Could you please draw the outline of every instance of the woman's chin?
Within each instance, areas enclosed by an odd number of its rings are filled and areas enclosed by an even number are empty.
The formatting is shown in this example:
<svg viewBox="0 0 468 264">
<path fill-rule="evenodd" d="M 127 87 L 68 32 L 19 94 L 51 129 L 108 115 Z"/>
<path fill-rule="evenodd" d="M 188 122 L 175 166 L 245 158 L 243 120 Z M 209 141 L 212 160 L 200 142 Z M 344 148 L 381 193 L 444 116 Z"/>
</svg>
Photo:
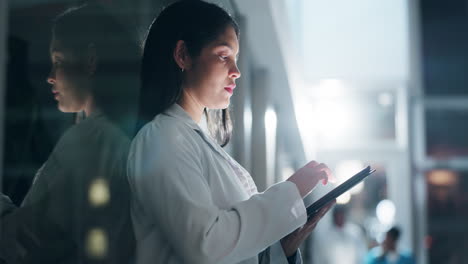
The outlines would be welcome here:
<svg viewBox="0 0 468 264">
<path fill-rule="evenodd" d="M 58 107 L 58 110 L 64 113 L 68 113 L 67 108 L 64 107 L 60 105 L 60 104 L 59 102 L 57 109 Z"/>
<path fill-rule="evenodd" d="M 211 105 L 212 106 L 207 106 L 208 109 L 215 110 L 220 110 L 227 109 L 229 107 L 230 103 L 229 99 L 227 102 L 220 103 Z"/>
<path fill-rule="evenodd" d="M 64 113 L 73 113 L 80 112 L 76 110 L 66 106 L 60 105 L 60 102 L 58 105 L 58 110 Z"/>
<path fill-rule="evenodd" d="M 227 100 L 220 104 L 218 108 L 216 109 L 227 109 L 229 107 L 230 103 L 230 98 L 227 99 Z"/>
</svg>

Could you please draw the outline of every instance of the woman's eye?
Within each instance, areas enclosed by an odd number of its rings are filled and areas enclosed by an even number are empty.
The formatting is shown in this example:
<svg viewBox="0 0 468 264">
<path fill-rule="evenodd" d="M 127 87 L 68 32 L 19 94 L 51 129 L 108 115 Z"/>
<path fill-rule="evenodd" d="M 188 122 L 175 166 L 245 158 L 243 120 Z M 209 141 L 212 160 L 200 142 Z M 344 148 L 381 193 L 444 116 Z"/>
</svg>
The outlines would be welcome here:
<svg viewBox="0 0 468 264">
<path fill-rule="evenodd" d="M 219 58 L 223 60 L 225 60 L 229 57 L 221 55 L 220 55 Z"/>
</svg>

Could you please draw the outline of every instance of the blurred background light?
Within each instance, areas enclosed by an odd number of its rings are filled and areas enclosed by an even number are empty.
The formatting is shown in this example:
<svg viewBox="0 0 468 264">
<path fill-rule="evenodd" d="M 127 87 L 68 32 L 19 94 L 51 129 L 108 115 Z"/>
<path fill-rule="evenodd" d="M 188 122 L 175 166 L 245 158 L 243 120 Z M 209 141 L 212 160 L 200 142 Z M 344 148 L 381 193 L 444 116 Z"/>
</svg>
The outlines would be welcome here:
<svg viewBox="0 0 468 264">
<path fill-rule="evenodd" d="M 302 21 L 301 56 L 306 79 L 312 81 L 330 76 L 334 76 L 345 79 L 351 78 L 356 79 L 397 79 L 404 80 L 408 79 L 409 70 L 408 7 L 407 1 L 401 0 L 356 0 L 352 1 L 330 0 L 316 0 L 312 1 L 302 1 L 301 15 Z"/>
<path fill-rule="evenodd" d="M 287 180 L 290 176 L 294 174 L 295 170 L 292 168 L 288 166 L 286 166 L 282 168 L 282 178 L 283 180 Z"/>
<path fill-rule="evenodd" d="M 435 170 L 428 172 L 427 178 L 430 185 L 431 184 L 437 186 L 445 186 L 447 187 L 452 186 L 458 183 L 458 175 L 456 172 L 449 170 L 442 169 L 438 170 Z"/>
<path fill-rule="evenodd" d="M 90 258 L 101 259 L 106 257 L 108 248 L 108 238 L 106 233 L 103 229 L 99 228 L 95 228 L 90 230 L 89 230 L 86 241 L 86 251 L 88 255 Z"/>
<path fill-rule="evenodd" d="M 338 163 L 335 169 L 335 173 L 338 183 L 339 184 L 344 182 L 354 175 L 355 174 L 360 171 L 364 168 L 364 165 L 362 161 L 358 160 L 346 160 Z"/>
<path fill-rule="evenodd" d="M 378 99 L 379 104 L 384 107 L 388 107 L 392 105 L 393 105 L 393 96 L 392 94 L 387 92 L 384 92 L 379 94 Z"/>
<path fill-rule="evenodd" d="M 267 129 L 267 133 L 269 131 L 275 131 L 277 126 L 277 118 L 276 114 L 274 110 L 270 108 L 268 108 L 265 113 L 265 128 Z"/>
<path fill-rule="evenodd" d="M 358 160 L 345 160 L 338 163 L 335 169 L 335 176 L 337 180 L 336 186 L 344 182 L 364 168 L 363 162 Z M 361 182 L 350 190 L 339 197 L 338 196 L 337 203 L 340 204 L 345 204 L 349 203 L 353 194 L 357 194 L 361 192 L 364 188 L 364 184 L 365 183 Z"/>
<path fill-rule="evenodd" d="M 316 90 L 313 90 L 313 96 L 316 96 L 320 98 L 330 98 L 342 96 L 345 92 L 345 89 L 344 84 L 341 80 L 337 79 L 323 79 L 319 81 L 319 84 Z"/>
<path fill-rule="evenodd" d="M 346 204 L 350 202 L 351 198 L 351 194 L 349 191 L 342 194 L 342 195 L 338 197 L 336 202 L 338 203 L 336 204 Z"/>
<path fill-rule="evenodd" d="M 391 226 L 394 222 L 395 218 L 396 210 L 394 203 L 391 201 L 386 199 L 379 202 L 376 208 L 376 212 L 377 218 L 382 225 L 387 226 Z"/>
<path fill-rule="evenodd" d="M 252 129 L 252 110 L 250 108 L 246 108 L 245 110 L 244 108 L 244 126 L 246 131 L 251 131 Z"/>
<path fill-rule="evenodd" d="M 95 207 L 103 206 L 107 204 L 109 202 L 110 198 L 110 192 L 108 184 L 106 180 L 101 178 L 100 178 L 93 180 L 90 185 L 88 195 L 88 199 L 90 204 Z"/>
<path fill-rule="evenodd" d="M 329 141 L 338 141 L 345 140 L 347 132 L 353 125 L 355 121 L 353 115 L 353 108 L 349 107 L 346 102 L 336 99 L 329 100 L 323 99 L 325 100 L 318 101 L 314 106 L 315 111 L 314 112 L 315 120 L 317 125 L 316 128 L 321 139 Z"/>
</svg>

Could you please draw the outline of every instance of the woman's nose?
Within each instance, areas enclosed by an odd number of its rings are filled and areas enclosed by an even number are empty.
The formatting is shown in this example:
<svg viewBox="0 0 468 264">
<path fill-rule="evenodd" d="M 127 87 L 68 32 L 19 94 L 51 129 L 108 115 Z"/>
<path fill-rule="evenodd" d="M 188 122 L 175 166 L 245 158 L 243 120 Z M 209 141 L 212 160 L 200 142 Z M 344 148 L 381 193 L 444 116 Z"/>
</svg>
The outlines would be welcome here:
<svg viewBox="0 0 468 264">
<path fill-rule="evenodd" d="M 53 85 L 54 83 L 55 85 L 55 73 L 53 69 L 52 69 L 49 74 L 46 80 L 48 83 Z"/>
<path fill-rule="evenodd" d="M 237 65 L 238 64 L 234 64 L 230 71 L 229 76 L 230 77 L 234 79 L 240 78 L 241 74 L 241 73 Z"/>
<path fill-rule="evenodd" d="M 55 83 L 55 79 L 51 77 L 49 77 L 48 76 L 47 81 L 49 84 L 54 84 Z"/>
</svg>

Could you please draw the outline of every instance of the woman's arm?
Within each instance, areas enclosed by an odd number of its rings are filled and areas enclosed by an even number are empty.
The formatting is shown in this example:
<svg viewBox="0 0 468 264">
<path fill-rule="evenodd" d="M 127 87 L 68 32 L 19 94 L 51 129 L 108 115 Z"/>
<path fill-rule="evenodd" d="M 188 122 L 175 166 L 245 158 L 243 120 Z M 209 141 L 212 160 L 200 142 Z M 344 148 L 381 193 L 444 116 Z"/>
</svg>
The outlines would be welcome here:
<svg viewBox="0 0 468 264">
<path fill-rule="evenodd" d="M 44 200 L 38 200 L 36 203 L 25 206 L 19 207 L 2 216 L 0 220 L 0 259 L 4 260 L 8 263 L 36 263 L 43 262 L 52 263 L 58 259 L 62 258 L 69 250 L 69 244 L 64 241 L 63 234 L 56 224 L 48 218 L 45 213 Z M 53 249 L 55 254 L 52 254 L 46 249 Z M 55 237 L 60 237 L 60 240 L 51 240 Z"/>
<path fill-rule="evenodd" d="M 129 160 L 129 175 L 134 185 L 137 199 L 142 202 L 177 254 L 182 258 L 183 262 L 198 263 L 235 263 L 254 256 L 283 237 L 304 224 L 307 218 L 301 195 L 293 182 L 286 182 L 274 185 L 264 192 L 253 196 L 247 200 L 236 204 L 229 208 L 218 208 L 212 200 L 212 191 L 204 175 L 204 169 L 201 163 L 200 153 L 194 145 L 180 137 L 172 137 L 150 136 L 135 142 L 133 153 Z"/>
<path fill-rule="evenodd" d="M 108 133 L 92 133 L 96 130 L 86 131 L 74 129 L 68 131 L 60 140 L 45 164 L 38 172 L 33 185 L 21 206 L 1 219 L 0 254 L 5 256 L 9 263 L 54 263 L 58 258 L 62 261 L 84 261 L 88 259 L 87 242 L 92 230 L 98 228 L 103 231 L 107 242 L 107 251 L 106 260 L 113 263 L 125 262 L 124 256 L 126 251 L 133 249 L 132 236 L 125 240 L 127 234 L 125 231 L 132 228 L 126 225 L 129 218 L 129 193 L 125 175 L 126 159 L 128 151 L 128 141 L 114 140 L 112 144 L 106 143 L 113 139 Z M 101 206 L 94 206 L 89 198 L 91 189 L 96 180 L 100 180 L 100 187 L 109 193 L 109 199 L 107 203 Z"/>
</svg>

